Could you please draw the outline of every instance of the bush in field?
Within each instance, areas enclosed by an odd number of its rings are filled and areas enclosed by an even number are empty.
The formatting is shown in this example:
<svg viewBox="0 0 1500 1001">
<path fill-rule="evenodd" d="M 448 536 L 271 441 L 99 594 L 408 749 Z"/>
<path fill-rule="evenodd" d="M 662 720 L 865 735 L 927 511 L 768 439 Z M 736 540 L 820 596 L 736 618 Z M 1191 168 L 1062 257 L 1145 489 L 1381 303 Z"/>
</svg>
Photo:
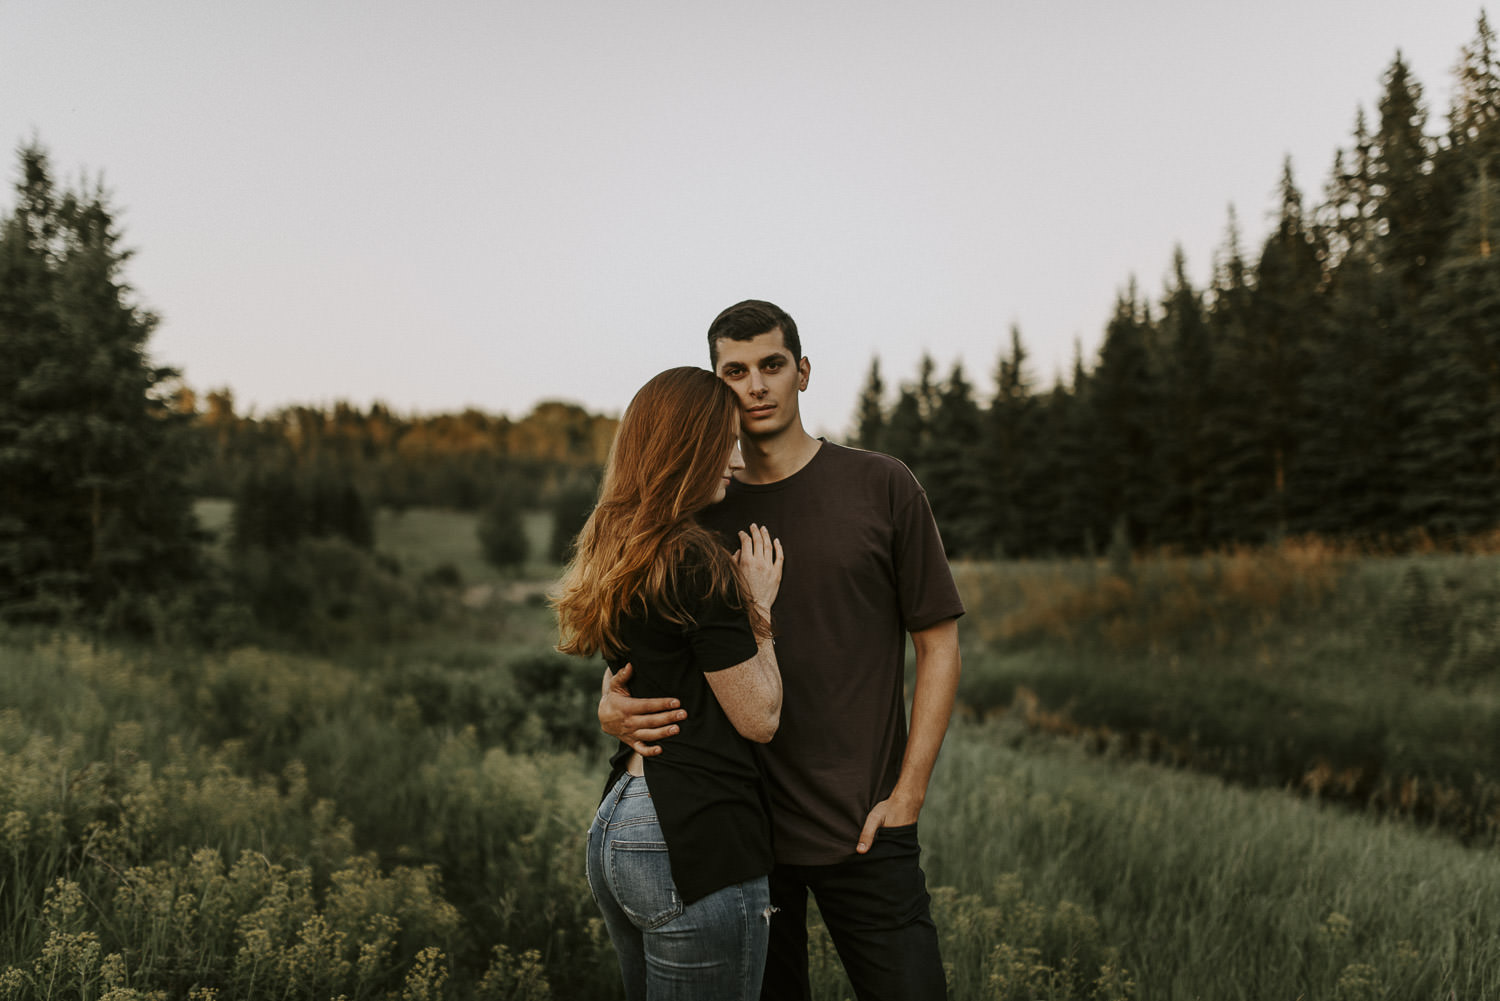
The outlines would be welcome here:
<svg viewBox="0 0 1500 1001">
<path fill-rule="evenodd" d="M 233 569 L 237 587 L 258 622 L 274 638 L 289 640 L 316 649 L 330 650 L 349 643 L 387 640 L 412 634 L 420 625 L 438 615 L 437 603 L 427 588 L 402 577 L 393 563 L 340 538 L 311 538 L 293 546 L 274 550 L 255 547 L 240 554 Z"/>
<path fill-rule="evenodd" d="M 482 553 L 487 562 L 501 570 L 513 570 L 524 564 L 528 556 L 529 545 L 520 508 L 511 498 L 503 497 L 491 503 L 480 515 L 476 530 Z"/>
<path fill-rule="evenodd" d="M 371 549 L 374 543 L 374 529 L 369 507 L 360 491 L 347 476 L 325 473 L 320 473 L 314 477 L 310 486 L 308 502 L 311 515 L 311 534 L 317 537 L 342 537 L 360 548 Z"/>
<path fill-rule="evenodd" d="M 597 793 L 595 776 L 574 756 L 514 755 L 479 747 L 472 732 L 425 730 L 397 697 L 386 701 L 361 673 L 325 661 L 248 649 L 191 662 L 58 640 L 22 652 L 0 638 L 0 915 L 0 1000 L 102 997 L 145 1001 L 149 992 L 253 1001 L 268 997 L 493 999 L 541 1001 L 556 984 L 562 997 L 607 998 L 613 964 L 581 875 L 581 833 Z M 377 864 L 371 844 L 401 864 Z M 194 738 L 224 743 L 216 749 L 193 745 Z M 298 761 L 305 754 L 318 766 L 315 775 Z"/>
<path fill-rule="evenodd" d="M 1413 564 L 1407 567 L 1392 598 L 1393 612 L 1386 621 L 1392 640 L 1408 651 L 1416 667 L 1415 676 L 1426 685 L 1451 685 L 1470 692 L 1482 678 L 1500 678 L 1500 584 L 1493 578 L 1471 573 L 1437 573 Z"/>
<path fill-rule="evenodd" d="M 483 744 L 503 746 L 515 751 L 584 749 L 600 745 L 603 739 L 597 725 L 596 707 L 603 665 L 553 653 L 541 653 L 510 660 L 501 671 L 487 664 L 478 670 L 463 671 L 432 665 L 411 669 L 389 683 L 391 695 L 412 697 L 426 724 L 472 729 Z"/>
<path fill-rule="evenodd" d="M 567 562 L 577 535 L 592 512 L 597 500 L 598 487 L 593 482 L 573 485 L 560 490 L 552 505 L 553 525 L 549 550 L 549 557 L 552 562 L 560 564 Z"/>
<path fill-rule="evenodd" d="M 562 748 L 586 748 L 601 743 L 596 710 L 603 667 L 599 662 L 553 654 L 544 654 L 513 661 L 508 665 L 514 688 L 515 708 L 532 727 L 539 729 L 551 746 Z"/>
<path fill-rule="evenodd" d="M 294 544 L 308 532 L 307 513 L 301 491 L 292 473 L 285 469 L 255 469 L 241 480 L 234 494 L 230 541 L 233 551 L 240 553 L 253 549 L 278 550 Z"/>
<path fill-rule="evenodd" d="M 235 552 L 242 552 L 254 548 L 275 550 L 296 544 L 304 538 L 341 538 L 363 549 L 371 549 L 374 539 L 373 524 L 367 505 L 358 489 L 348 477 L 322 469 L 304 477 L 284 468 L 256 468 L 242 480 L 235 494 L 231 543 Z"/>
<path fill-rule="evenodd" d="M 310 798 L 305 777 L 294 768 L 282 780 L 255 781 L 237 774 L 230 755 L 187 751 L 161 771 L 128 760 L 85 762 L 72 750 L 36 738 L 0 761 L 7 780 L 0 865 L 26 878 L 6 886 L 0 944 L 0 996 L 21 1001 L 104 995 L 142 999 L 152 991 L 228 999 L 344 995 L 352 1000 L 384 998 L 401 989 L 407 967 L 429 949 L 449 950 L 462 923 L 433 868 L 398 867 L 383 872 L 371 857 L 355 853 L 350 831 L 328 801 Z M 45 780 L 47 771 L 60 768 L 69 781 L 66 797 Z"/>
</svg>

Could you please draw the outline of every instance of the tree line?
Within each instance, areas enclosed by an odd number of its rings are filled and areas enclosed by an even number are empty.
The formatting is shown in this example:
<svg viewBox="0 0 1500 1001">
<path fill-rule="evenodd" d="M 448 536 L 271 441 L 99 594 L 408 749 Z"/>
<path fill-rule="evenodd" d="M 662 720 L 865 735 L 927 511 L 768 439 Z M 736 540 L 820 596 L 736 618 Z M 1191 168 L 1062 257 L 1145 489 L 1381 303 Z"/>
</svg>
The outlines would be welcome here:
<svg viewBox="0 0 1500 1001">
<path fill-rule="evenodd" d="M 1309 207 L 1287 162 L 1281 175 L 1276 227 L 1258 248 L 1243 250 L 1233 210 L 1208 288 L 1194 288 L 1178 248 L 1161 298 L 1151 300 L 1132 282 L 1120 293 L 1095 359 L 1076 352 L 1070 376 L 1038 389 L 1020 331 L 1014 328 L 995 369 L 993 398 L 981 405 L 960 363 L 940 379 L 930 354 L 891 398 L 875 358 L 856 409 L 854 442 L 902 457 L 927 487 L 947 545 L 955 554 L 1016 556 L 1089 552 L 1110 545 L 1200 550 L 1308 534 L 1399 544 L 1416 536 L 1449 542 L 1500 526 L 1500 259 L 1494 247 L 1500 209 L 1500 75 L 1493 31 L 1481 13 L 1474 39 L 1462 48 L 1445 129 L 1431 129 L 1421 87 L 1398 52 L 1373 115 L 1358 111 L 1350 145 L 1338 151 L 1320 201 Z"/>
<path fill-rule="evenodd" d="M 309 479 L 332 475 L 352 482 L 373 505 L 399 510 L 415 506 L 438 506 L 470 511 L 483 507 L 498 494 L 518 494 L 528 504 L 542 503 L 582 482 L 591 482 L 606 457 L 617 421 L 565 402 L 542 402 L 520 420 L 467 408 L 459 414 L 401 415 L 379 401 L 362 410 L 344 401 L 327 408 L 291 405 L 260 416 L 236 413 L 233 392 L 223 388 L 206 394 L 201 405 L 192 393 L 183 405 L 194 416 L 189 429 L 197 445 L 187 487 L 198 496 L 232 497 L 250 470 L 278 470 Z"/>
<path fill-rule="evenodd" d="M 566 403 L 543 403 L 519 421 L 469 410 L 457 415 L 399 416 L 384 406 L 288 407 L 260 417 L 237 413 L 229 390 L 207 393 L 203 405 L 174 369 L 151 364 L 145 348 L 158 318 L 141 306 L 123 274 L 129 256 L 103 185 L 85 180 L 70 190 L 57 185 L 46 151 L 34 140 L 20 149 L 15 209 L 0 219 L 0 620 L 78 623 L 134 632 L 193 629 L 195 639 L 233 644 L 266 625 L 279 635 L 314 642 L 357 620 L 398 628 L 433 613 L 429 582 L 400 580 L 400 568 L 373 552 L 373 509 L 431 505 L 482 511 L 476 547 L 500 565 L 556 556 L 567 540 L 553 539 L 551 554 L 528 554 L 519 519 L 522 509 L 550 505 L 560 526 L 577 526 L 586 514 L 616 422 Z M 208 558 L 212 541 L 194 519 L 194 500 L 211 495 L 235 500 L 226 562 Z"/>
<path fill-rule="evenodd" d="M 197 496 L 232 498 L 235 512 L 233 540 L 236 546 L 284 543 L 289 537 L 337 535 L 368 548 L 373 540 L 372 511 L 380 507 L 397 513 L 422 505 L 478 512 L 478 550 L 502 570 L 518 567 L 530 559 L 560 562 L 591 508 L 617 421 L 569 403 L 545 401 L 520 420 L 470 409 L 455 414 L 401 416 L 379 401 L 363 410 L 341 401 L 328 408 L 292 405 L 260 417 L 236 413 L 231 390 L 209 392 L 201 409 L 194 397 L 184 404 L 194 416 L 187 429 L 195 447 L 185 486 Z M 546 552 L 531 552 L 521 514 L 535 509 L 549 510 L 556 525 Z"/>
<path fill-rule="evenodd" d="M 1462 48 L 1445 129 L 1431 129 L 1420 85 L 1398 53 L 1372 117 L 1358 113 L 1351 143 L 1337 154 L 1320 201 L 1308 208 L 1288 163 L 1281 179 L 1277 226 L 1259 247 L 1245 253 L 1232 215 L 1208 288 L 1194 288 L 1179 250 L 1161 298 L 1147 298 L 1132 282 L 1120 295 L 1095 359 L 1077 352 L 1070 376 L 1039 389 L 1018 329 L 996 364 L 992 399 L 982 405 L 960 364 L 940 379 L 930 355 L 889 400 L 876 358 L 857 408 L 853 442 L 902 457 L 926 485 L 950 550 L 983 557 L 1086 553 L 1111 545 L 1196 550 L 1304 533 L 1398 540 L 1417 532 L 1443 540 L 1489 531 L 1500 525 L 1500 263 L 1492 249 L 1500 196 L 1500 78 L 1493 31 L 1481 13 L 1475 37 Z M 0 219 L 0 619 L 89 620 L 123 628 L 234 615 L 238 598 L 319 593 L 319 574 L 389 574 L 370 550 L 370 508 L 436 505 L 486 511 L 485 548 L 515 560 L 515 510 L 550 504 L 567 525 L 585 516 L 615 423 L 570 404 L 546 403 L 519 421 L 480 413 L 404 417 L 383 406 L 289 407 L 267 415 L 239 414 L 227 389 L 198 398 L 172 369 L 151 364 L 145 349 L 158 318 L 140 305 L 122 273 L 130 257 L 101 184 L 57 187 L 45 152 L 36 141 L 22 147 L 15 209 Z M 241 558 L 228 579 L 212 566 L 191 509 L 195 496 L 236 497 L 234 546 Z M 309 539 L 318 564 L 301 582 L 282 579 L 291 561 L 273 554 Z M 369 599 L 375 610 L 407 584 L 389 581 Z"/>
</svg>

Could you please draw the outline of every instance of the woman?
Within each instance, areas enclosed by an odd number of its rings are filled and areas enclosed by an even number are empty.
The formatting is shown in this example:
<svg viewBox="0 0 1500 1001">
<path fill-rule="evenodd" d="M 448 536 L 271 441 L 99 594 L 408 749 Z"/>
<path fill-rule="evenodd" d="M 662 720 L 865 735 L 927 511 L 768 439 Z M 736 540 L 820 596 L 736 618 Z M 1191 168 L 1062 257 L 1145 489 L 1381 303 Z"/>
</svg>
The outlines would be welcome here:
<svg viewBox="0 0 1500 1001">
<path fill-rule="evenodd" d="M 657 375 L 636 394 L 621 421 L 608 461 L 598 504 L 581 532 L 557 599 L 562 652 L 584 655 L 602 652 L 612 671 L 632 664 L 632 692 L 641 697 L 676 696 L 688 713 L 668 750 L 645 761 L 625 745 L 613 756 L 605 794 L 589 832 L 587 876 L 616 950 L 628 1001 L 669 998 L 758 999 L 769 928 L 768 874 L 772 864 L 769 818 L 750 741 L 769 742 L 780 721 L 781 685 L 769 628 L 769 612 L 781 578 L 782 551 L 766 529 L 754 525 L 739 533 L 740 550 L 732 556 L 693 516 L 723 498 L 733 471 L 743 467 L 737 445 L 739 418 L 736 397 L 712 372 L 679 367 Z"/>
</svg>

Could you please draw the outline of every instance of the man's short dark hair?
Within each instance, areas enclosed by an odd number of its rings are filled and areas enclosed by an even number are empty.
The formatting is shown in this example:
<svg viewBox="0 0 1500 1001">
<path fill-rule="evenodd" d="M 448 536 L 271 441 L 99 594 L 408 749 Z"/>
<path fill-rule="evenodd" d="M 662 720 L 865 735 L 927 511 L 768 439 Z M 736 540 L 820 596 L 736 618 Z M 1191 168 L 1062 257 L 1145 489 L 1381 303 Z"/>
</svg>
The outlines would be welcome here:
<svg viewBox="0 0 1500 1001">
<path fill-rule="evenodd" d="M 795 321 L 781 308 L 769 302 L 760 300 L 745 300 L 723 310 L 710 325 L 707 334 L 712 365 L 717 367 L 717 342 L 724 337 L 736 341 L 747 341 L 778 328 L 782 330 L 786 347 L 792 353 L 794 362 L 800 362 L 802 355 Z"/>
</svg>

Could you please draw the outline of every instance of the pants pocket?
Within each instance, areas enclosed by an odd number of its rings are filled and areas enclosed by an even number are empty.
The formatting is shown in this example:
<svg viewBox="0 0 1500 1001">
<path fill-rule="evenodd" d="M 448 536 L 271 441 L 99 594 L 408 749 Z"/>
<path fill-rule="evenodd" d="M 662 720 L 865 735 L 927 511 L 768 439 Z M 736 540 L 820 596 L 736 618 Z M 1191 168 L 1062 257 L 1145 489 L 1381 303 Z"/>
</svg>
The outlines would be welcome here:
<svg viewBox="0 0 1500 1001">
<path fill-rule="evenodd" d="M 681 915 L 684 907 L 671 876 L 667 847 L 663 841 L 616 841 L 610 844 L 612 890 L 618 903 L 632 922 L 643 930 L 655 929 Z"/>
</svg>

